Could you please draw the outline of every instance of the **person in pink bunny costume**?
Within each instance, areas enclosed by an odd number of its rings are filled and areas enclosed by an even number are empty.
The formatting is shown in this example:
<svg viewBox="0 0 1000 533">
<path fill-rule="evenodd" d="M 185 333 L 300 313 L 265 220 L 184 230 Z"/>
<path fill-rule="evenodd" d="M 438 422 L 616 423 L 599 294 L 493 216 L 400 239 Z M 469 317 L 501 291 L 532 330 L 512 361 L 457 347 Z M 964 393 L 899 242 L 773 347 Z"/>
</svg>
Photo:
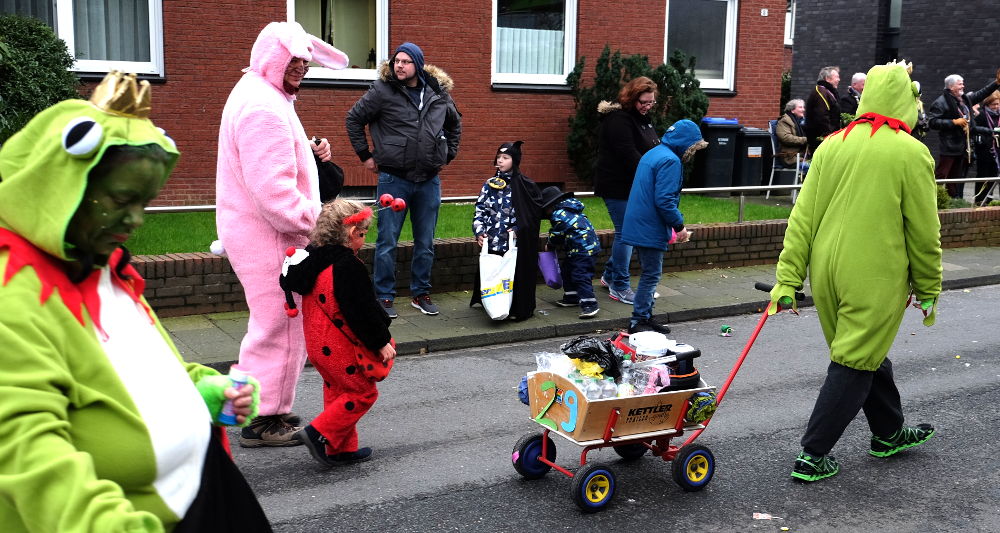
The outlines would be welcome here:
<svg viewBox="0 0 1000 533">
<path fill-rule="evenodd" d="M 284 310 L 284 294 L 278 283 L 286 248 L 304 248 L 320 210 L 317 169 L 313 153 L 322 160 L 330 160 L 330 147 L 325 138 L 317 146 L 309 140 L 292 105 L 310 61 L 335 69 L 347 67 L 347 55 L 307 32 L 296 22 L 271 22 L 261 32 L 252 48 L 249 67 L 231 92 L 223 111 L 220 127 L 216 182 L 217 226 L 219 238 L 242 285 L 250 312 L 248 330 L 241 344 L 239 364 L 259 380 L 261 387 L 260 416 L 240 433 L 241 447 L 288 446 L 302 444 L 291 436 L 298 430 L 299 418 L 291 413 L 296 383 L 307 356 L 301 318 L 289 319 Z"/>
</svg>

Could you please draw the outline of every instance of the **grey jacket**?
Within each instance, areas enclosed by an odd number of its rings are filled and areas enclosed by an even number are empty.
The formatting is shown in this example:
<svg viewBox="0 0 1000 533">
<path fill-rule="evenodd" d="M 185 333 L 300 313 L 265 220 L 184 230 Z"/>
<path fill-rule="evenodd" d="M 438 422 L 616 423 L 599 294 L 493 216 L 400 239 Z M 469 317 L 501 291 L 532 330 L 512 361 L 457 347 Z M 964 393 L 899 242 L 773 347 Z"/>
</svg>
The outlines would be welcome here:
<svg viewBox="0 0 1000 533">
<path fill-rule="evenodd" d="M 454 159 L 458 151 L 461 133 L 461 117 L 449 93 L 454 83 L 444 71 L 432 65 L 424 65 L 425 88 L 423 109 L 418 109 L 406 92 L 406 88 L 396 79 L 387 62 L 380 64 L 380 78 L 374 81 L 370 89 L 346 114 L 346 127 L 350 143 L 362 162 L 373 157 L 380 170 L 414 182 L 426 181 L 438 174 L 440 168 Z M 365 133 L 367 124 L 374 148 L 370 150 Z"/>
</svg>

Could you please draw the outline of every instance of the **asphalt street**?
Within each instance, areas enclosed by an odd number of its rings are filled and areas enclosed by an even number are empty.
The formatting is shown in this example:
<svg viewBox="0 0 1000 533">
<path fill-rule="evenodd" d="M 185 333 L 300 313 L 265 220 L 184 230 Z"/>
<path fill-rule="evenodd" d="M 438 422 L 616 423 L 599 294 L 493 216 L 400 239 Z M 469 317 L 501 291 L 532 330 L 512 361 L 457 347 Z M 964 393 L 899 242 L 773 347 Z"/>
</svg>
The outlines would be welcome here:
<svg viewBox="0 0 1000 533">
<path fill-rule="evenodd" d="M 696 442 L 709 447 L 717 459 L 714 479 L 702 492 L 686 493 L 671 480 L 671 464 L 649 455 L 636 462 L 623 462 L 610 450 L 592 451 L 588 461 L 608 463 L 617 475 L 617 494 L 608 508 L 598 514 L 582 514 L 570 500 L 570 479 L 554 470 L 540 480 L 525 481 L 511 468 L 511 449 L 521 435 L 541 430 L 515 396 L 518 377 L 534 368 L 534 352 L 557 351 L 564 338 L 399 358 L 393 374 L 380 385 L 381 398 L 359 425 L 362 444 L 375 448 L 375 460 L 330 470 L 318 466 L 303 447 L 246 450 L 234 445 L 234 454 L 278 532 L 571 531 L 781 531 L 995 531 L 1000 509 L 1000 465 L 994 443 L 998 440 L 1000 391 L 1000 285 L 944 292 L 935 327 L 922 327 L 918 311 L 908 311 L 891 353 L 908 423 L 931 422 L 939 433 L 925 444 L 883 460 L 867 455 L 869 431 L 862 415 L 854 421 L 833 452 L 843 466 L 840 475 L 810 485 L 792 481 L 789 474 L 801 434 L 829 362 L 814 308 L 803 309 L 798 317 L 786 312 L 769 319 L 707 431 Z M 703 350 L 698 368 L 707 382 L 720 387 L 760 316 L 739 316 L 673 324 L 673 337 Z M 308 421 L 321 407 L 321 379 L 308 367 L 300 380 L 296 410 Z M 582 449 L 555 435 L 559 465 L 575 469 Z M 733 337 L 718 336 L 722 323 L 734 327 Z M 776 519 L 754 519 L 753 513 L 767 513 Z"/>
</svg>

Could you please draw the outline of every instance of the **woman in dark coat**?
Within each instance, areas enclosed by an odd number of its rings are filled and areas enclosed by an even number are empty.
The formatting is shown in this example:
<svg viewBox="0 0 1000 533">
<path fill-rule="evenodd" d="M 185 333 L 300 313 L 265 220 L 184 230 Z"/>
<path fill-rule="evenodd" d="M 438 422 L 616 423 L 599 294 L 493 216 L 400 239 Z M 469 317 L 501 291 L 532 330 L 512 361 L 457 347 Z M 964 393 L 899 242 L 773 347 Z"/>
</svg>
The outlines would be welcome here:
<svg viewBox="0 0 1000 533">
<path fill-rule="evenodd" d="M 497 169 L 496 174 L 485 182 L 478 200 L 472 226 L 480 245 L 489 240 L 489 253 L 503 255 L 508 249 L 508 231 L 514 231 L 518 250 L 514 279 L 512 304 L 508 318 L 512 320 L 522 320 L 533 316 L 536 303 L 535 293 L 538 273 L 538 240 L 541 216 L 541 191 L 533 181 L 522 174 L 519 169 L 523 141 L 503 143 L 498 150 L 494 162 Z M 469 307 L 481 303 L 480 280 L 477 271 Z"/>
<path fill-rule="evenodd" d="M 601 283 L 609 288 L 611 299 L 631 305 L 634 293 L 630 286 L 629 266 L 631 261 L 632 247 L 621 240 L 621 231 L 627 202 L 638 163 L 644 153 L 659 144 L 659 138 L 651 122 L 650 112 L 656 103 L 657 85 L 647 77 L 637 77 L 627 83 L 619 92 L 618 103 L 601 102 L 597 110 L 602 114 L 597 161 L 595 168 L 595 195 L 603 199 L 615 229 L 614 239 L 610 255 L 601 278 Z"/>
</svg>

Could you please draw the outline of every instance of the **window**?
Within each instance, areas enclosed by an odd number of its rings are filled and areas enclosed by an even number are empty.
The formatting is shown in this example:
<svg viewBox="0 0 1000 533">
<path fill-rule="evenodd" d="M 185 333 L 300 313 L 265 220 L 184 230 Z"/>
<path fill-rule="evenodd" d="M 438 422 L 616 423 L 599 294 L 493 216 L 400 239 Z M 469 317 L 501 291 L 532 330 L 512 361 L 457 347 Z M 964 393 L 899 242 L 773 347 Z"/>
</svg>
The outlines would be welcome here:
<svg viewBox="0 0 1000 533">
<path fill-rule="evenodd" d="M 141 74 L 163 75 L 162 14 L 162 0 L 0 0 L 0 12 L 21 14 L 38 18 L 52 27 L 58 36 L 65 41 L 76 62 L 72 70 L 80 72 L 107 72 L 114 69 Z"/>
<path fill-rule="evenodd" d="M 567 75 L 575 65 L 576 18 L 577 0 L 493 0 L 493 18 L 492 79 L 494 83 L 554 85 L 565 85 Z"/>
<path fill-rule="evenodd" d="M 704 89 L 733 89 L 736 34 L 737 30 L 736 9 L 737 0 L 668 0 L 666 31 L 665 63 L 674 50 L 681 50 L 687 55 L 696 57 L 695 74 Z"/>
<path fill-rule="evenodd" d="M 788 46 L 794 45 L 794 32 L 795 14 L 796 4 L 795 0 L 787 0 L 787 4 L 785 16 L 784 44 Z"/>
<path fill-rule="evenodd" d="M 320 38 L 347 54 L 350 62 L 347 69 L 335 70 L 322 67 L 312 67 L 305 77 L 309 79 L 361 80 L 376 80 L 378 66 L 388 58 L 388 0 L 288 0 L 288 18 L 300 23 L 307 32 Z"/>
</svg>

